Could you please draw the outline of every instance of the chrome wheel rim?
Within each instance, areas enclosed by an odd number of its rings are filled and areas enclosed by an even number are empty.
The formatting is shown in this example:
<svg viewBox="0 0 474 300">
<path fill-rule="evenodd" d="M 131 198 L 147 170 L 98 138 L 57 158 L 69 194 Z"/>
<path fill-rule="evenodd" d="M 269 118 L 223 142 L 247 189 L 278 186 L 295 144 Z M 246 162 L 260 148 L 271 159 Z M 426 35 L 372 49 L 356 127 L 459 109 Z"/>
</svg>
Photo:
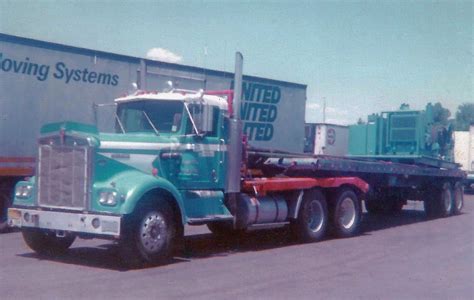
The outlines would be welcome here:
<svg viewBox="0 0 474 300">
<path fill-rule="evenodd" d="M 339 222 L 345 229 L 349 229 L 354 225 L 356 217 L 356 210 L 355 205 L 353 201 L 350 197 L 346 197 L 341 203 L 339 210 Z"/>
<path fill-rule="evenodd" d="M 322 205 L 319 201 L 315 200 L 312 201 L 308 203 L 307 204 L 306 209 L 306 213 L 305 215 L 308 226 L 308 227 L 312 232 L 316 232 L 320 231 L 323 226 L 324 222 L 324 211 Z"/>
<path fill-rule="evenodd" d="M 452 202 L 451 196 L 449 191 L 447 190 L 445 190 L 444 193 L 444 203 L 445 211 L 448 212 L 451 210 Z"/>
<path fill-rule="evenodd" d="M 166 238 L 167 230 L 167 226 L 165 221 L 163 217 L 160 213 L 156 212 L 152 212 L 148 214 L 143 220 L 140 227 L 140 241 L 143 247 L 147 252 L 151 253 L 158 252 L 161 248 L 165 242 Z"/>
</svg>

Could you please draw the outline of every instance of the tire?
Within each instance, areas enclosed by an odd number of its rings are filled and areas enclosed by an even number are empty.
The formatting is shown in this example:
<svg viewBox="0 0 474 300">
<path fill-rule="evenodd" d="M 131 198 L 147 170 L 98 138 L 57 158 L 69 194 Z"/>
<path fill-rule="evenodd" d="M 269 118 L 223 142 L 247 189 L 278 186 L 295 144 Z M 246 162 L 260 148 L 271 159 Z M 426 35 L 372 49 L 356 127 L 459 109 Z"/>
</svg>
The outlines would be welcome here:
<svg viewBox="0 0 474 300">
<path fill-rule="evenodd" d="M 429 193 L 425 197 L 424 202 L 424 206 L 425 212 L 428 217 L 447 217 L 453 213 L 454 202 L 453 195 L 453 191 L 450 184 L 447 182 L 445 182 L 440 189 L 434 189 Z"/>
<path fill-rule="evenodd" d="M 324 238 L 327 230 L 328 216 L 327 202 L 322 192 L 316 189 L 305 191 L 301 205 L 299 210 L 297 219 L 291 223 L 291 230 L 298 240 L 305 243 L 318 241 Z"/>
<path fill-rule="evenodd" d="M 177 225 L 178 220 L 174 220 L 172 210 L 166 202 L 161 201 L 155 206 L 147 206 L 139 208 L 125 221 L 125 227 L 122 233 L 122 237 L 119 244 L 120 252 L 126 266 L 131 267 L 140 267 L 148 265 L 154 265 L 163 264 L 169 261 L 175 248 L 178 237 L 180 231 Z"/>
<path fill-rule="evenodd" d="M 454 202 L 453 195 L 453 191 L 450 184 L 446 182 L 446 183 L 443 184 L 440 195 L 437 199 L 437 215 L 440 217 L 446 217 L 450 216 L 453 212 Z"/>
<path fill-rule="evenodd" d="M 361 206 L 360 202 L 356 194 L 352 189 L 348 188 L 342 188 L 334 197 L 332 202 L 333 206 L 331 210 L 332 213 L 331 218 L 331 224 L 332 230 L 337 237 L 348 237 L 353 236 L 359 232 L 361 219 L 362 215 Z"/>
<path fill-rule="evenodd" d="M 22 231 L 23 238 L 28 247 L 37 253 L 43 255 L 51 256 L 63 254 L 66 252 L 73 243 L 75 239 L 75 235 L 67 235 L 64 237 L 57 237 L 54 232 L 49 232 L 40 230 L 32 229 L 28 229 L 24 228 Z"/>
<path fill-rule="evenodd" d="M 209 230 L 215 235 L 219 237 L 225 237 L 236 236 L 241 235 L 245 233 L 245 229 L 234 229 L 232 221 L 221 221 L 219 222 L 214 222 L 206 224 Z"/>
<path fill-rule="evenodd" d="M 463 199 L 464 192 L 464 188 L 461 182 L 457 182 L 454 186 L 453 191 L 453 214 L 460 214 L 462 210 L 464 203 L 464 197 Z"/>
</svg>

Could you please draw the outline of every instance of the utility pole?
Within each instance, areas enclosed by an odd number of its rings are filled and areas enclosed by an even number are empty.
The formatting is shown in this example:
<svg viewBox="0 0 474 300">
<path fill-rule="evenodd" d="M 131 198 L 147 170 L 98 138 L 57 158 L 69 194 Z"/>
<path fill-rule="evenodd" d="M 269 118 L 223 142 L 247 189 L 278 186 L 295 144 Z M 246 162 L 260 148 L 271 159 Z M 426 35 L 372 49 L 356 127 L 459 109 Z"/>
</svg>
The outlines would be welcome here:
<svg viewBox="0 0 474 300">
<path fill-rule="evenodd" d="M 326 123 L 326 97 L 323 97 L 323 123 Z"/>
</svg>

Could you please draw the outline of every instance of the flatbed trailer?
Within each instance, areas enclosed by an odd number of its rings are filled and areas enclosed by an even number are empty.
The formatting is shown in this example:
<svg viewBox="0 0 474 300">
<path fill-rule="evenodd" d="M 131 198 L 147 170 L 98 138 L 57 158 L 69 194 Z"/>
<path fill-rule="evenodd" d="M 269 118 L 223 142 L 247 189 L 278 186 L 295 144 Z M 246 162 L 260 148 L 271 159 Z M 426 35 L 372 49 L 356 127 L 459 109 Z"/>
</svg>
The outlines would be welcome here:
<svg viewBox="0 0 474 300">
<path fill-rule="evenodd" d="M 256 151 L 251 154 L 260 158 L 252 161 L 265 161 L 259 166 L 264 176 L 276 176 L 324 178 L 354 177 L 364 180 L 370 187 L 364 197 L 367 210 L 372 213 L 382 212 L 387 213 L 399 211 L 408 200 L 416 200 L 425 201 L 429 216 L 447 216 L 462 209 L 462 195 L 463 191 L 461 183 L 466 176 L 465 172 L 459 168 L 457 164 L 425 157 L 416 158 L 384 157 L 369 157 L 357 158 L 353 157 L 315 156 L 307 157 L 299 156 L 293 157 L 289 154 L 280 154 L 280 157 L 272 157 L 270 153 Z M 440 197 L 444 190 L 449 190 L 449 193 L 454 200 L 453 205 L 446 205 L 443 212 L 443 207 L 432 209 L 429 199 Z M 444 167 L 435 167 L 436 163 Z M 404 164 L 398 161 L 406 161 Z"/>
</svg>

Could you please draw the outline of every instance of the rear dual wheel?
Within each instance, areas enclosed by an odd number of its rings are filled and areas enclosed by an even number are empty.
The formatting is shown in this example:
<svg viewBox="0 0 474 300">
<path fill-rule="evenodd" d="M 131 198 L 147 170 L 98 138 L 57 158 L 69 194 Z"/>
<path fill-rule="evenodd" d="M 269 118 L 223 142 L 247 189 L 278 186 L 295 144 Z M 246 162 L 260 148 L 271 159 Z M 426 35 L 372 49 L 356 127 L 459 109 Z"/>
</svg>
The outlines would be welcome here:
<svg viewBox="0 0 474 300">
<path fill-rule="evenodd" d="M 338 237 L 351 237 L 359 232 L 362 213 L 359 198 L 353 190 L 349 188 L 341 188 L 331 199 L 331 203 L 329 211 L 325 196 L 320 190 L 314 189 L 305 192 L 302 203 L 299 210 L 298 217 L 292 224 L 292 229 L 301 242 L 312 242 L 321 240 L 325 236 L 329 223 L 334 234 Z"/>
<path fill-rule="evenodd" d="M 349 237 L 357 234 L 360 228 L 361 216 L 362 216 L 361 205 L 359 200 L 356 194 L 352 189 L 348 188 L 343 188 L 336 193 L 333 199 L 332 206 L 332 217 L 331 224 L 332 230 L 337 237 Z"/>
<path fill-rule="evenodd" d="M 305 192 L 303 196 L 303 199 L 298 212 L 298 218 L 291 224 L 291 228 L 295 236 L 302 242 L 315 242 L 324 238 L 328 223 L 328 210 L 325 195 L 319 190 L 313 189 Z"/>
</svg>

